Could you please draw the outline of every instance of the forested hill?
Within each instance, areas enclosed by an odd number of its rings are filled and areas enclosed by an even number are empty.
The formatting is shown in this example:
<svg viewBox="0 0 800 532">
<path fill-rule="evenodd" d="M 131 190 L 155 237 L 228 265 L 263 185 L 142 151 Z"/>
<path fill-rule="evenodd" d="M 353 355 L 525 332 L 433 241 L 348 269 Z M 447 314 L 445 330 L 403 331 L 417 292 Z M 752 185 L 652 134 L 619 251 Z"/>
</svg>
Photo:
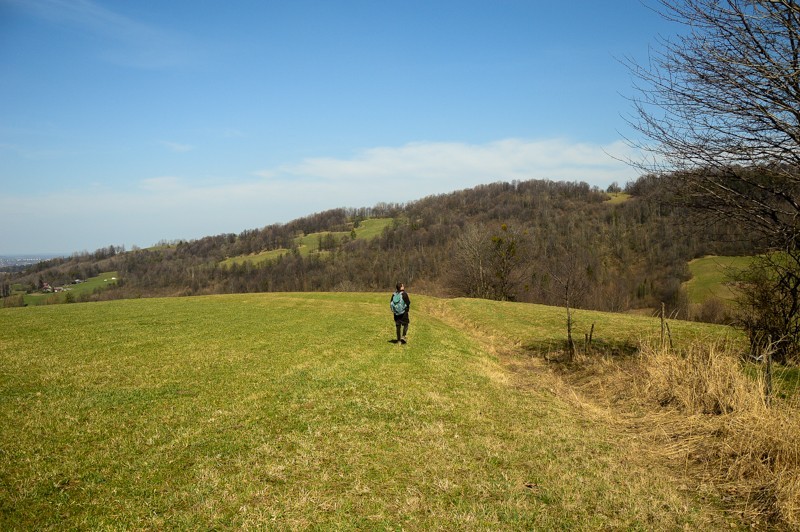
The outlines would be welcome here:
<svg viewBox="0 0 800 532">
<path fill-rule="evenodd" d="M 731 226 L 704 226 L 702 231 L 692 231 L 685 212 L 669 207 L 659 179 L 645 178 L 628 185 L 623 193 L 610 194 L 586 184 L 544 181 L 500 182 L 426 198 L 406 204 L 379 204 L 370 208 L 329 210 L 286 223 L 188 241 L 126 251 L 112 247 L 92 253 L 47 261 L 3 279 L 4 295 L 21 288 L 32 290 L 46 282 L 52 285 L 115 270 L 121 279 L 115 287 L 81 298 L 91 299 L 272 291 L 390 291 L 397 281 L 404 281 L 412 292 L 559 304 L 568 296 L 572 306 L 615 311 L 651 307 L 663 301 L 676 308 L 680 302 L 680 283 L 688 278 L 687 261 L 706 254 L 752 254 L 751 240 Z"/>
</svg>

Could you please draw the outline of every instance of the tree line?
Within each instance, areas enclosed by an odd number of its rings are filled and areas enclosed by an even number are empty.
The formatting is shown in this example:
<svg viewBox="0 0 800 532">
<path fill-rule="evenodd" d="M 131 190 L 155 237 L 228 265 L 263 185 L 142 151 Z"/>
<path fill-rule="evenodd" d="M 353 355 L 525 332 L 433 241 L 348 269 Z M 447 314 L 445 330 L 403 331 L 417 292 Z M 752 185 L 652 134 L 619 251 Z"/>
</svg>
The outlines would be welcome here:
<svg viewBox="0 0 800 532">
<path fill-rule="evenodd" d="M 43 276 L 51 283 L 90 276 L 101 271 L 117 271 L 121 280 L 117 286 L 95 295 L 94 299 L 275 291 L 385 291 L 402 279 L 411 290 L 442 296 L 465 296 L 560 305 L 569 293 L 574 307 L 618 311 L 659 306 L 664 301 L 675 312 L 686 312 L 680 286 L 688 278 L 687 261 L 706 254 L 749 254 L 757 252 L 750 236 L 723 222 L 711 222 L 698 233 L 685 223 L 691 217 L 671 200 L 664 179 L 646 176 L 626 185 L 627 200 L 612 203 L 607 192 L 583 183 L 536 180 L 492 183 L 465 190 L 431 196 L 406 204 L 379 204 L 370 208 L 328 210 L 282 224 L 131 251 L 113 247 L 40 263 L 25 272 L 14 274 L 4 282 L 33 288 Z M 394 219 L 378 238 L 324 241 L 325 254 L 302 255 L 295 244 L 297 235 L 330 231 L 349 231 L 362 220 L 374 217 Z M 282 256 L 260 263 L 221 265 L 223 259 L 276 249 L 288 250 Z"/>
</svg>

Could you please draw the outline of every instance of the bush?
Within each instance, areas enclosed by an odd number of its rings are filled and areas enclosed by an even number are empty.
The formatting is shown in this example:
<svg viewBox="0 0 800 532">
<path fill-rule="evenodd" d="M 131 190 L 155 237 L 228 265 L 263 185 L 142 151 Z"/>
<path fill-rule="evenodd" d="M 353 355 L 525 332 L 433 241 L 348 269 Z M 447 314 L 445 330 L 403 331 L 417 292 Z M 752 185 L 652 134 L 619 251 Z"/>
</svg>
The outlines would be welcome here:
<svg viewBox="0 0 800 532">
<path fill-rule="evenodd" d="M 698 305 L 693 306 L 691 312 L 690 319 L 706 323 L 725 324 L 731 322 L 730 309 L 727 303 L 718 297 L 710 297 Z"/>
<path fill-rule="evenodd" d="M 768 345 L 774 348 L 774 360 L 781 363 L 797 363 L 800 359 L 800 248 L 790 253 L 778 253 L 760 256 L 753 261 L 749 268 L 735 275 L 739 295 L 737 299 L 739 310 L 737 321 L 748 334 L 753 354 L 758 355 Z"/>
</svg>

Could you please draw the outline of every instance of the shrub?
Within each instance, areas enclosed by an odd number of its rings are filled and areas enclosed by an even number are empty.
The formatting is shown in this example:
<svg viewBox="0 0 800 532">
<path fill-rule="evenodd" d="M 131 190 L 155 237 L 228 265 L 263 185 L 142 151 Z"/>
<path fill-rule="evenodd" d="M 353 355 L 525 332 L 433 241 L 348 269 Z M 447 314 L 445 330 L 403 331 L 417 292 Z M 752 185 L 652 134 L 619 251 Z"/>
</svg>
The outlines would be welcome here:
<svg viewBox="0 0 800 532">
<path fill-rule="evenodd" d="M 24 296 L 21 294 L 16 294 L 0 299 L 3 308 L 20 307 L 25 307 Z"/>
</svg>

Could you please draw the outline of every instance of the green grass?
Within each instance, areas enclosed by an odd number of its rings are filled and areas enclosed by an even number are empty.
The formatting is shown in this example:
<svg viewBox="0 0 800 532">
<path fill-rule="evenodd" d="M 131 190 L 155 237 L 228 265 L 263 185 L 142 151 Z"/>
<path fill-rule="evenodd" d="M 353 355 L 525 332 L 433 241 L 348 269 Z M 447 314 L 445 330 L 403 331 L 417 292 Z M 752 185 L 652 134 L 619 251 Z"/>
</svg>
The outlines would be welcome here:
<svg viewBox="0 0 800 532">
<path fill-rule="evenodd" d="M 233 264 L 242 265 L 246 263 L 258 264 L 276 259 L 290 250 L 283 248 L 273 250 L 265 251 L 259 253 L 228 258 L 220 263 L 223 266 L 232 266 Z"/>
<path fill-rule="evenodd" d="M 408 346 L 389 343 L 394 331 L 386 294 L 250 294 L 183 298 L 129 300 L 0 310 L 0 529 L 387 529 L 510 530 L 533 529 L 660 529 L 707 528 L 725 522 L 714 505 L 677 484 L 672 473 L 639 457 L 634 443 L 585 411 L 557 399 L 543 379 L 524 386 L 472 334 L 502 334 L 527 341 L 559 335 L 558 309 L 472 300 L 444 301 L 415 295 Z M 633 317 L 609 316 L 600 328 L 624 327 L 633 336 L 646 322 Z M 578 322 L 601 319 L 587 312 Z"/>
<path fill-rule="evenodd" d="M 623 192 L 617 193 L 607 193 L 610 198 L 606 201 L 611 204 L 619 204 L 623 203 L 627 201 L 631 198 L 631 195 Z"/>
<path fill-rule="evenodd" d="M 359 226 L 356 230 L 357 238 L 369 240 L 370 239 L 380 236 L 386 227 L 390 226 L 393 222 L 393 218 L 369 218 L 361 221 Z"/>
<path fill-rule="evenodd" d="M 78 301 L 81 295 L 93 293 L 95 290 L 102 289 L 110 285 L 115 284 L 118 277 L 118 272 L 114 271 L 102 273 L 95 277 L 87 279 L 83 283 L 67 285 L 68 290 L 63 292 L 42 294 L 41 293 L 25 294 L 24 299 L 26 305 L 33 306 L 56 303 L 64 303 L 69 296 L 74 301 Z"/>
<path fill-rule="evenodd" d="M 775 392 L 777 396 L 784 398 L 789 397 L 796 397 L 800 396 L 800 368 L 796 367 L 776 366 L 773 367 Z M 757 371 L 764 371 L 760 366 Z"/>
<path fill-rule="evenodd" d="M 689 261 L 689 267 L 692 277 L 685 285 L 690 303 L 701 303 L 710 297 L 714 297 L 724 300 L 731 300 L 736 296 L 728 280 L 729 271 L 740 271 L 748 267 L 752 261 L 752 257 L 707 256 Z"/>
<path fill-rule="evenodd" d="M 496 336 L 508 343 L 513 343 L 537 352 L 563 349 L 566 342 L 566 310 L 560 307 L 502 302 L 488 302 L 470 299 L 452 299 L 439 303 L 447 308 L 449 313 L 460 316 L 470 327 L 481 330 L 484 335 Z M 571 313 L 573 322 L 573 340 L 582 346 L 586 335 L 592 333 L 592 343 L 625 353 L 642 342 L 659 342 L 661 335 L 661 323 L 659 318 L 626 314 L 573 309 Z M 745 348 L 744 336 L 730 328 L 697 322 L 668 320 L 669 333 L 676 347 L 698 341 L 721 341 Z"/>
<path fill-rule="evenodd" d="M 320 254 L 324 255 L 327 251 L 319 251 L 319 240 L 331 234 L 338 242 L 351 237 L 351 231 L 342 232 L 319 232 L 306 235 L 301 235 L 295 238 L 299 253 L 306 257 L 312 254 Z M 249 255 L 245 255 L 228 258 L 221 262 L 221 266 L 241 265 L 248 262 L 254 264 L 258 264 L 275 259 L 289 252 L 289 249 L 282 248 Z M 385 227 L 392 225 L 393 219 L 389 218 L 375 218 L 361 221 L 360 226 L 355 229 L 356 239 L 369 240 L 381 235 Z"/>
</svg>

